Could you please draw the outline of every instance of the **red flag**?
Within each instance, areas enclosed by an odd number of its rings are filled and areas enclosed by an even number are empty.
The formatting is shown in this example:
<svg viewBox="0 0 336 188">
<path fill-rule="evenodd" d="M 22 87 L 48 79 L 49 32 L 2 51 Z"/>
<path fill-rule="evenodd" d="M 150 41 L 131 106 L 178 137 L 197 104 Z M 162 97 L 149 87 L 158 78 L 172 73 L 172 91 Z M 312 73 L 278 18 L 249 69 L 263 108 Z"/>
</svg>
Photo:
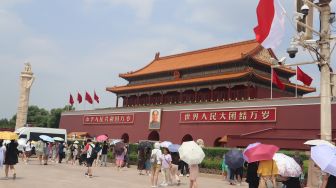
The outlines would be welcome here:
<svg viewBox="0 0 336 188">
<path fill-rule="evenodd" d="M 305 73 L 297 66 L 297 80 L 299 80 L 305 84 L 305 85 L 310 86 L 312 82 L 313 79 L 308 75 Z"/>
<path fill-rule="evenodd" d="M 98 104 L 99 102 L 99 98 L 95 91 L 94 92 L 94 99 Z"/>
<path fill-rule="evenodd" d="M 285 32 L 285 12 L 283 7 L 280 2 L 280 0 L 260 0 L 257 9 L 258 26 L 255 27 L 254 30 L 256 36 L 256 40 L 266 48 L 274 48 L 278 46 L 280 44 Z"/>
<path fill-rule="evenodd" d="M 72 94 L 70 92 L 70 95 L 69 102 L 71 106 L 74 104 L 74 100 Z"/>
<path fill-rule="evenodd" d="M 90 93 L 86 92 L 85 97 L 85 99 L 88 103 L 92 104 L 93 102 L 92 97 L 88 94 Z"/>
<path fill-rule="evenodd" d="M 272 83 L 274 83 L 279 89 L 284 90 L 285 89 L 285 85 L 283 84 L 274 70 L 272 69 L 273 72 L 272 73 L 273 77 L 272 75 Z"/>
<path fill-rule="evenodd" d="M 82 97 L 80 93 L 78 91 L 77 100 L 79 104 L 82 102 Z"/>
</svg>

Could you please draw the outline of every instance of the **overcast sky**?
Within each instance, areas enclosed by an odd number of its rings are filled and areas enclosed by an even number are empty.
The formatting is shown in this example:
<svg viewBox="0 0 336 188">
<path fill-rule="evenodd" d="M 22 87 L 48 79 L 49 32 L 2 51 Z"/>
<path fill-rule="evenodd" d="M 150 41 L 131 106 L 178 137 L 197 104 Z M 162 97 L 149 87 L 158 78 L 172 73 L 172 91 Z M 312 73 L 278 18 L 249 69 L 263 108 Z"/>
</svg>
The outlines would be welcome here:
<svg viewBox="0 0 336 188">
<path fill-rule="evenodd" d="M 102 102 L 94 107 L 111 107 L 115 105 L 115 95 L 104 90 L 108 86 L 127 84 L 117 74 L 136 70 L 146 65 L 153 59 L 156 52 L 160 52 L 161 56 L 194 50 L 246 40 L 254 39 L 253 29 L 257 24 L 255 12 L 258 0 L 237 0 L 233 1 L 213 0 L 56 0 L 0 0 L 0 86 L 1 90 L 0 105 L 0 118 L 8 118 L 15 114 L 17 109 L 19 96 L 19 76 L 24 67 L 25 62 L 30 61 L 36 79 L 32 87 L 30 97 L 30 105 L 36 105 L 48 109 L 62 107 L 68 103 L 70 93 L 77 96 L 77 91 L 83 93 L 87 91 L 92 93 L 95 89 Z M 275 51 L 278 57 L 287 56 L 286 49 L 289 45 L 290 39 L 294 34 L 294 29 L 289 23 L 293 14 L 294 0 L 286 0 L 283 4 L 288 14 L 286 35 L 281 45 Z M 316 66 L 308 65 L 301 68 L 314 77 L 313 86 L 319 88 L 319 72 Z M 288 64 L 296 61 L 313 60 L 301 49 L 297 59 L 287 59 Z M 83 109 L 85 105 L 79 105 L 77 109 Z M 86 109 L 92 109 L 93 106 L 86 105 Z M 333 1 L 333 8 L 335 8 L 335 1 Z"/>
</svg>

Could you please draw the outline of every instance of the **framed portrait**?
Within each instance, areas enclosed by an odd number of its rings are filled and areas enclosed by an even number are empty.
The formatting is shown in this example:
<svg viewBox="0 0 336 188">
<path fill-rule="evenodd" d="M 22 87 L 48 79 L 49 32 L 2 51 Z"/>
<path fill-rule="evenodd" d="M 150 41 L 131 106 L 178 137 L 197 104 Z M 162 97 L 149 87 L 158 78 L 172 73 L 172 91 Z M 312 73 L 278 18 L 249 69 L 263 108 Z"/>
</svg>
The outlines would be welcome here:
<svg viewBox="0 0 336 188">
<path fill-rule="evenodd" d="M 152 109 L 150 110 L 149 125 L 149 129 L 156 129 L 154 130 L 160 129 L 161 125 L 161 109 Z"/>
</svg>

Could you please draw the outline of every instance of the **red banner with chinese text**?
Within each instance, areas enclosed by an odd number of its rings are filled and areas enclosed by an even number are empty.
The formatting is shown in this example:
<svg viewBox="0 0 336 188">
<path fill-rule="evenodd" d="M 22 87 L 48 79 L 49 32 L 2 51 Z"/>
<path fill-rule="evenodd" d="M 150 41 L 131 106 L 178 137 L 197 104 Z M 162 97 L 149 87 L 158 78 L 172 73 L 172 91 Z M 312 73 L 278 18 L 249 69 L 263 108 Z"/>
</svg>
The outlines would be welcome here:
<svg viewBox="0 0 336 188">
<path fill-rule="evenodd" d="M 221 110 L 198 111 L 184 111 L 180 112 L 180 123 L 195 123 L 214 122 L 212 123 L 221 122 L 275 122 L 276 120 L 276 109 L 274 108 L 256 108 L 254 109 L 243 109 Z"/>
<path fill-rule="evenodd" d="M 125 113 L 121 114 L 112 114 L 94 115 L 84 115 L 83 118 L 83 124 L 105 125 L 122 124 L 133 124 L 134 122 L 134 114 L 132 113 Z"/>
</svg>

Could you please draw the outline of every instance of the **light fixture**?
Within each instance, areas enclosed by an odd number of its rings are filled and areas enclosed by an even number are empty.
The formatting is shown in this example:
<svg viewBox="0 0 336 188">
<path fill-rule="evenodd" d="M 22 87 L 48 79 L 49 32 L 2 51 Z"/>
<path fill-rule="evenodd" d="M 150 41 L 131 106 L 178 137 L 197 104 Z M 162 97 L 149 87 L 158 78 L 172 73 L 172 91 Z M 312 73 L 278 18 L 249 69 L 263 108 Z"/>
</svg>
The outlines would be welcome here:
<svg viewBox="0 0 336 188">
<path fill-rule="evenodd" d="M 329 22 L 331 25 L 334 21 L 335 23 L 335 12 L 331 12 L 330 15 Z"/>
</svg>

